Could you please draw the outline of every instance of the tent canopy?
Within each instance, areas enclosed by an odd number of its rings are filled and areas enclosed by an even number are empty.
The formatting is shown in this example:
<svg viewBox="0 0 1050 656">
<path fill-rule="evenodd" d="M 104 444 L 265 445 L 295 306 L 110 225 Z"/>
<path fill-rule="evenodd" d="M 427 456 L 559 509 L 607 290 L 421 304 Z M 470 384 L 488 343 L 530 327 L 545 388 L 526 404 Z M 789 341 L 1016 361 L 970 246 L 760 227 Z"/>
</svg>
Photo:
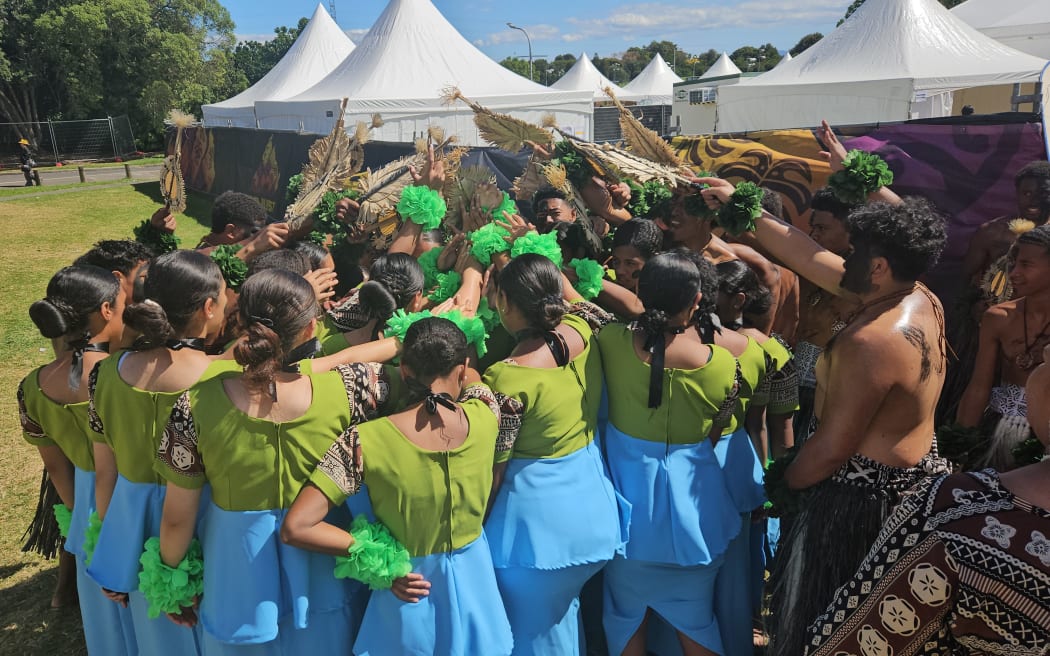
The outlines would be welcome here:
<svg viewBox="0 0 1050 656">
<path fill-rule="evenodd" d="M 257 127 L 254 103 L 261 100 L 279 100 L 293 96 L 310 87 L 338 66 L 354 50 L 354 44 L 319 3 L 311 19 L 286 54 L 265 76 L 240 94 L 221 102 L 203 106 L 204 125 L 211 126 Z"/>
<path fill-rule="evenodd" d="M 588 91 L 592 93 L 595 102 L 610 100 L 604 92 L 605 87 L 611 88 L 621 100 L 635 100 L 634 94 L 626 91 L 600 72 L 591 61 L 586 53 L 581 53 L 579 57 L 564 75 L 551 85 L 550 88 L 565 91 Z"/>
<path fill-rule="evenodd" d="M 1004 44 L 1021 51 L 1045 59 L 1050 59 L 1050 3 L 1045 0 L 968 0 L 950 10 L 954 15 L 986 35 Z"/>
<path fill-rule="evenodd" d="M 816 126 L 822 118 L 842 124 L 906 120 L 918 115 L 939 116 L 951 111 L 950 92 L 955 89 L 1035 80 L 1046 62 L 1017 51 L 987 37 L 954 16 L 936 0 L 885 0 L 865 3 L 837 29 L 795 58 L 760 76 L 719 90 L 716 131 L 723 132 Z"/>
<path fill-rule="evenodd" d="M 666 62 L 658 52 L 645 68 L 628 84 L 624 86 L 624 92 L 639 97 L 639 104 L 660 105 L 670 105 L 672 101 L 674 83 L 683 81 Z"/>
<path fill-rule="evenodd" d="M 788 62 L 794 59 L 794 58 L 789 51 L 774 67 L 775 69 Z"/>
<path fill-rule="evenodd" d="M 699 80 L 703 80 L 738 75 L 742 75 L 742 71 L 734 64 L 726 52 L 723 52 L 711 67 L 700 76 Z"/>
<path fill-rule="evenodd" d="M 513 73 L 487 57 L 465 39 L 428 0 L 392 0 L 352 53 L 337 68 L 309 89 L 284 101 L 260 101 L 255 106 L 261 128 L 327 133 L 337 119 L 341 98 L 349 98 L 346 122 L 367 121 L 373 113 L 381 113 L 385 124 L 371 133 L 374 139 L 399 142 L 411 141 L 426 132 L 430 125 L 439 125 L 459 137 L 462 145 L 480 145 L 470 109 L 461 103 L 446 105 L 442 99 L 443 89 L 456 85 L 466 96 L 493 109 L 539 124 L 545 113 L 553 113 L 560 126 L 587 139 L 590 135 L 593 107 L 591 93 L 555 91 Z"/>
</svg>

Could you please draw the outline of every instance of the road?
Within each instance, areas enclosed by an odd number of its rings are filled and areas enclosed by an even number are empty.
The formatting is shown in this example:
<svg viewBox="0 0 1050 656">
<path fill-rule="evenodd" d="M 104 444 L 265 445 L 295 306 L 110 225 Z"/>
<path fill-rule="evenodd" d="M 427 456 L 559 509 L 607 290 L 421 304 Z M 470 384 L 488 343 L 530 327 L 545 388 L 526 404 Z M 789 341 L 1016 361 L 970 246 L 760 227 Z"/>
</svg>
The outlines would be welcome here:
<svg viewBox="0 0 1050 656">
<path fill-rule="evenodd" d="M 43 170 L 39 171 L 42 184 L 40 190 L 45 191 L 48 186 L 62 185 L 81 182 L 76 167 L 71 165 L 63 168 Z M 86 182 L 97 182 L 106 181 L 117 182 L 125 179 L 125 170 L 121 165 L 112 167 L 84 168 Z M 136 166 L 131 163 L 131 170 L 134 181 L 157 180 L 161 169 L 160 165 L 155 164 Z M 21 187 L 25 185 L 24 177 L 20 171 L 0 173 L 0 188 Z"/>
</svg>

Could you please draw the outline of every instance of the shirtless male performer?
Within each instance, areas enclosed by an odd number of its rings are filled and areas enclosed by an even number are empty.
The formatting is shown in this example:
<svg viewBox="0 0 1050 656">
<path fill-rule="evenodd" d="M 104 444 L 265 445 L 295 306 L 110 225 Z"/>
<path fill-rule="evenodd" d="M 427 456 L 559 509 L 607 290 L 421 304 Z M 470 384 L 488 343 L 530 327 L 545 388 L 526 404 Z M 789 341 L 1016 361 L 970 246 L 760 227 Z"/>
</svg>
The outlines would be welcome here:
<svg viewBox="0 0 1050 656">
<path fill-rule="evenodd" d="M 1015 467 L 1011 449 L 1030 436 L 1025 388 L 1028 376 L 1042 361 L 1043 348 L 1050 342 L 1050 225 L 1044 224 L 1019 236 L 1009 252 L 1009 278 L 1014 291 L 1014 299 L 994 306 L 985 311 L 980 327 L 978 352 L 973 373 L 962 397 L 956 419 L 963 426 L 977 426 L 981 424 L 988 429 L 982 433 L 992 436 L 987 450 L 976 465 L 1006 471 Z M 981 422 L 988 410 L 988 421 Z"/>
<path fill-rule="evenodd" d="M 934 412 L 944 378 L 946 355 L 942 308 L 936 297 L 916 280 L 936 263 L 947 239 L 944 221 L 924 199 L 899 201 L 899 205 L 876 201 L 850 214 L 847 225 L 854 251 L 845 259 L 819 246 L 803 232 L 764 212 L 756 222 L 755 237 L 776 259 L 832 294 L 856 296 L 860 303 L 827 346 L 817 366 L 816 410 L 818 425 L 784 475 L 789 488 L 807 491 L 804 506 L 778 551 L 772 590 L 772 655 L 798 656 L 804 652 L 806 629 L 830 603 L 837 588 L 850 580 L 901 494 L 926 476 L 947 471 L 947 462 L 937 457 L 934 445 Z M 701 193 L 713 209 L 728 201 L 735 188 L 730 182 L 715 178 L 697 180 L 710 186 Z M 825 122 L 822 137 L 830 151 L 833 170 L 847 153 Z M 871 196 L 897 199 L 890 191 L 882 189 Z"/>
</svg>

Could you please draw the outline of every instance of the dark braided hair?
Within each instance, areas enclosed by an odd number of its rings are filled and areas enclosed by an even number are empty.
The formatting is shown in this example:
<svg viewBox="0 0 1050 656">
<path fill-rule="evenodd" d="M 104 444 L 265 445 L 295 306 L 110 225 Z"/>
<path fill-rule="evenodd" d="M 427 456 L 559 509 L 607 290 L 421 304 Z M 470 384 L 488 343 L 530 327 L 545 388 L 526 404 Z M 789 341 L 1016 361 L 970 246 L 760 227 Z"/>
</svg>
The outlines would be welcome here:
<svg viewBox="0 0 1050 656">
<path fill-rule="evenodd" d="M 194 315 L 208 299 L 217 300 L 224 286 L 224 280 L 219 268 L 211 258 L 197 251 L 178 250 L 157 257 L 151 262 L 141 289 L 141 295 L 125 307 L 123 317 L 125 324 L 142 334 L 143 346 L 159 346 L 183 333 Z"/>
<path fill-rule="evenodd" d="M 666 333 L 669 329 L 681 334 L 686 326 L 669 326 L 669 318 L 687 309 L 692 305 L 701 289 L 701 280 L 699 270 L 690 257 L 676 251 L 658 255 L 650 259 L 643 268 L 638 283 L 638 295 L 646 309 L 637 322 L 645 336 L 645 349 L 651 353 L 649 398 L 648 407 L 653 408 L 659 407 L 662 402 L 662 392 Z"/>
</svg>

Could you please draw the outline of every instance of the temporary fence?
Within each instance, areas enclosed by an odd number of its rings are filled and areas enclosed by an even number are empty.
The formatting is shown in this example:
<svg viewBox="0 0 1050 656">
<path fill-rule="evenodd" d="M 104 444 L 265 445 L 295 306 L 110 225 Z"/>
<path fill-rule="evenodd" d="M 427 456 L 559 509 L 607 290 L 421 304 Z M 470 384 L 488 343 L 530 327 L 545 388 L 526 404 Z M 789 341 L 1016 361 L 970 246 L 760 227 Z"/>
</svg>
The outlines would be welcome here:
<svg viewBox="0 0 1050 656">
<path fill-rule="evenodd" d="M 18 165 L 19 139 L 27 139 L 34 159 L 40 165 L 58 162 L 103 160 L 123 158 L 137 151 L 134 137 L 129 119 L 125 116 L 98 119 L 61 121 L 47 121 L 31 123 L 0 123 L 0 164 L 5 168 Z"/>
</svg>

